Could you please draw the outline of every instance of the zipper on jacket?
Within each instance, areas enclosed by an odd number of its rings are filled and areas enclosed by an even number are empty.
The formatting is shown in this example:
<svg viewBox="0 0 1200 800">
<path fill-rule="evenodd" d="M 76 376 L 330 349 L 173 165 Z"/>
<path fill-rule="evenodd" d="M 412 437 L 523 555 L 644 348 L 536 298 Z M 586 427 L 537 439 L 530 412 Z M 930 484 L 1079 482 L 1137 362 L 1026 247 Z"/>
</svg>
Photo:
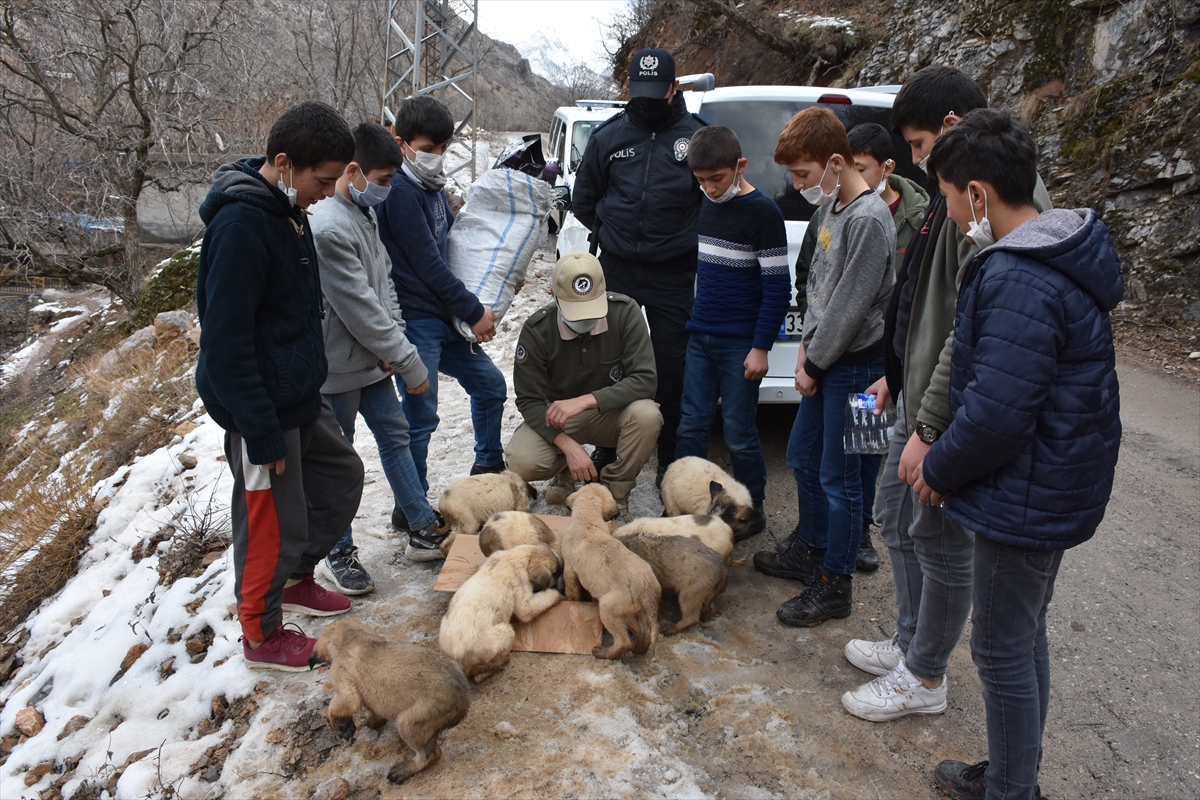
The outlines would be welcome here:
<svg viewBox="0 0 1200 800">
<path fill-rule="evenodd" d="M 652 132 L 650 143 L 647 153 L 646 167 L 644 172 L 642 190 L 639 211 L 638 236 L 637 245 L 635 249 L 635 256 L 640 256 L 640 251 L 644 221 L 644 210 L 650 167 L 652 162 L 653 150 L 656 138 L 656 132 Z"/>
</svg>

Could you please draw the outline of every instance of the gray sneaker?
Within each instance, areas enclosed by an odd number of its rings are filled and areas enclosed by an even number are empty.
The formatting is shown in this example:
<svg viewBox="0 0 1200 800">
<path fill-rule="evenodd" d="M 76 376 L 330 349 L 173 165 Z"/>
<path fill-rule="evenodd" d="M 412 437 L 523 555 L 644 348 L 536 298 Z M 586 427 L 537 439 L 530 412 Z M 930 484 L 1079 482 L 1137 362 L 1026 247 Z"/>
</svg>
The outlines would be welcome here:
<svg viewBox="0 0 1200 800">
<path fill-rule="evenodd" d="M 333 584 L 339 593 L 350 596 L 367 594 L 375 590 L 375 584 L 359 560 L 357 547 L 351 545 L 347 547 L 336 548 L 323 560 L 318 565 L 318 570 L 322 576 Z"/>
</svg>

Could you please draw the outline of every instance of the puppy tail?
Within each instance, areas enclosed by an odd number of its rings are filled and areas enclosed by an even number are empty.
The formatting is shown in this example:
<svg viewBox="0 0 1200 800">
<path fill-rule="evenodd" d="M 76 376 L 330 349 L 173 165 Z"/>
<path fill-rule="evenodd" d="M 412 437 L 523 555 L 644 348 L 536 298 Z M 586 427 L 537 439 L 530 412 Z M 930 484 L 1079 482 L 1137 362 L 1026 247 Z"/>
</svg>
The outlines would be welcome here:
<svg viewBox="0 0 1200 800">
<path fill-rule="evenodd" d="M 657 608 L 651 609 L 643 608 L 638 613 L 636 620 L 637 627 L 635 641 L 632 649 L 635 654 L 642 655 L 652 651 L 656 643 L 658 631 L 657 618 Z"/>
</svg>

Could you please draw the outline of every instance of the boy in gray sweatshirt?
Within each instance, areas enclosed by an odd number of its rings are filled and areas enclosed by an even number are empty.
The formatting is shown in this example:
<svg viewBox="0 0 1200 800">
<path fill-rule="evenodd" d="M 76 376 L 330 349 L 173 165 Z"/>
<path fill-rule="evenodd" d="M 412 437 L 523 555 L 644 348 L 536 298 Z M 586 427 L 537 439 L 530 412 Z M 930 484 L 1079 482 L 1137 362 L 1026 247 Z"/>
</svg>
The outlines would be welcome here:
<svg viewBox="0 0 1200 800">
<path fill-rule="evenodd" d="M 442 558 L 433 511 L 422 488 L 409 447 L 409 427 L 390 377 L 399 375 L 409 393 L 420 394 L 429 390 L 428 373 L 414 346 L 408 340 L 390 273 L 392 264 L 378 234 L 378 224 L 373 207 L 387 198 L 392 177 L 404 161 L 393 136 L 380 125 L 365 123 L 354 129 L 355 155 L 338 181 L 334 195 L 314 206 L 311 219 L 317 249 L 325 316 L 323 323 L 325 347 L 329 364 L 328 377 L 321 390 L 331 406 L 346 437 L 353 440 L 356 417 L 361 413 L 375 437 L 384 474 L 411 527 L 406 554 L 410 560 L 423 561 Z M 359 560 L 349 528 L 319 570 L 345 594 L 365 594 L 375 587 Z"/>
<path fill-rule="evenodd" d="M 787 463 L 794 470 L 799 500 L 799 522 L 795 536 L 783 552 L 761 552 L 754 557 L 755 568 L 764 573 L 804 581 L 809 588 L 776 611 L 782 623 L 808 627 L 851 614 L 851 577 L 855 570 L 864 513 L 863 482 L 876 480 L 880 457 L 845 454 L 843 444 L 843 422 L 849 394 L 863 391 L 883 373 L 882 354 L 883 318 L 894 284 L 895 228 L 888 207 L 858 173 L 843 123 L 828 108 L 812 107 L 797 114 L 786 126 L 776 147 L 775 161 L 788 167 L 795 187 L 809 203 L 823 207 L 807 281 L 807 302 L 795 381 L 802 398 L 788 444 Z M 863 470 L 863 459 L 874 459 L 869 469 Z"/>
</svg>

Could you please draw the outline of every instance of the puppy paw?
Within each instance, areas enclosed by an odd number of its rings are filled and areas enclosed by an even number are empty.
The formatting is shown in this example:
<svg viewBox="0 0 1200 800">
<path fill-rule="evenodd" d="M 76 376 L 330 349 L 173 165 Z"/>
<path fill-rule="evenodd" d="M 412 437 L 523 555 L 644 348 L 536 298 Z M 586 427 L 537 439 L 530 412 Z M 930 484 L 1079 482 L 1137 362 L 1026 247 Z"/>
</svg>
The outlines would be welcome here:
<svg viewBox="0 0 1200 800">
<path fill-rule="evenodd" d="M 348 740 L 353 738 L 356 728 L 355 724 L 352 719 L 342 719 L 337 724 L 337 734 L 341 739 Z"/>
</svg>

